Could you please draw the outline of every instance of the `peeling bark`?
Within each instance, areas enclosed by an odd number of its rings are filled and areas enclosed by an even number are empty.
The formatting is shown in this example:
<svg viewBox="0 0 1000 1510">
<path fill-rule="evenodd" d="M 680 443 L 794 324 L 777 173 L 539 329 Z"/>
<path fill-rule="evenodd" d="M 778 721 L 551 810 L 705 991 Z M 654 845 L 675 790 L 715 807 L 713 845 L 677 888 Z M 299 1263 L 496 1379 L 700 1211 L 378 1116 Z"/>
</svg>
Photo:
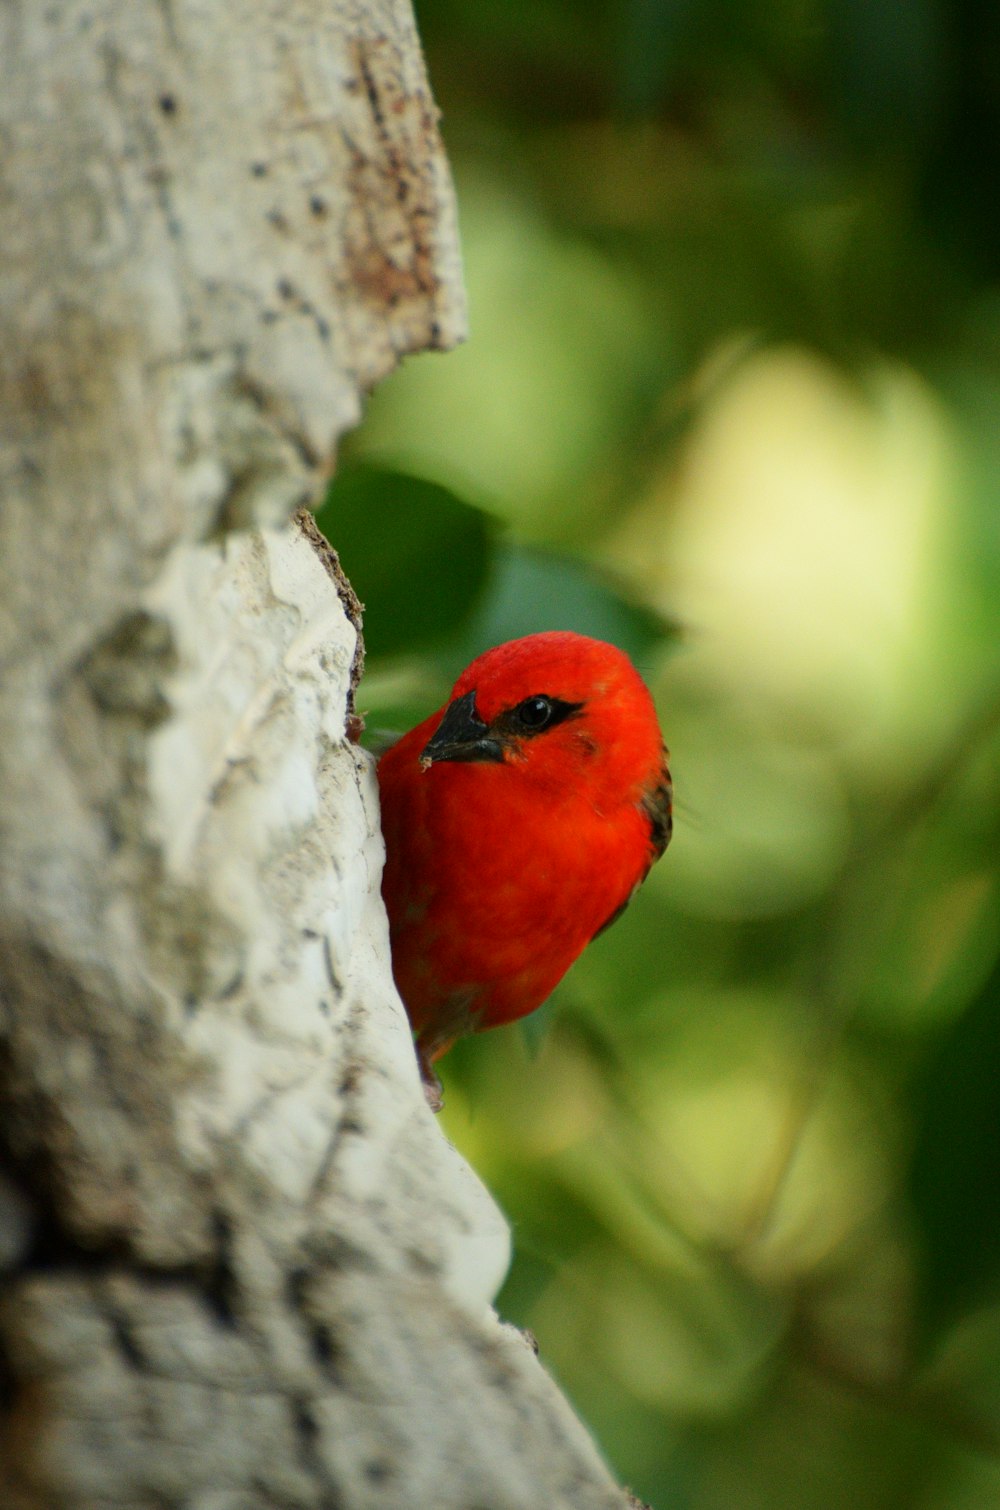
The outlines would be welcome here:
<svg viewBox="0 0 1000 1510">
<path fill-rule="evenodd" d="M 452 196 L 409 7 L 403 0 L 241 0 L 223 7 L 204 0 L 10 0 L 0 11 L 0 1273 L 0 1504 L 12 1510 L 181 1510 L 596 1507 L 624 1506 L 586 1435 L 524 1342 L 489 1309 L 508 1262 L 507 1228 L 483 1187 L 443 1138 L 424 1104 L 405 1018 L 392 984 L 379 886 L 382 852 L 371 762 L 347 736 L 358 650 L 356 605 L 307 515 L 365 391 L 407 351 L 455 343 L 464 321 Z"/>
</svg>

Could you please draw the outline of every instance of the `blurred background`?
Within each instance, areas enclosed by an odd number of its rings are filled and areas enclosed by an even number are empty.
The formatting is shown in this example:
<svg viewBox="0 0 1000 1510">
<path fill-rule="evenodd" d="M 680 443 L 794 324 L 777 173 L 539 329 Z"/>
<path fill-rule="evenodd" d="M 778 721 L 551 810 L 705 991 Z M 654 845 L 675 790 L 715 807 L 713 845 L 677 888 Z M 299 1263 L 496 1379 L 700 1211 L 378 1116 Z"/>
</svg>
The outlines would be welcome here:
<svg viewBox="0 0 1000 1510">
<path fill-rule="evenodd" d="M 359 698 L 371 728 L 408 726 L 441 702 L 459 668 L 488 644 L 539 628 L 577 628 L 627 648 L 654 689 L 673 759 L 678 805 L 675 841 L 623 919 L 591 948 L 536 1017 L 461 1045 L 445 1060 L 446 1127 L 512 1219 L 517 1256 L 498 1308 L 528 1328 L 622 1479 L 659 1510 L 995 1510 L 1000 1500 L 1000 10 L 992 0 L 743 0 L 418 0 L 418 15 L 458 190 L 473 338 L 459 353 L 415 358 L 375 395 L 320 518 L 367 608 L 368 673 Z"/>
</svg>

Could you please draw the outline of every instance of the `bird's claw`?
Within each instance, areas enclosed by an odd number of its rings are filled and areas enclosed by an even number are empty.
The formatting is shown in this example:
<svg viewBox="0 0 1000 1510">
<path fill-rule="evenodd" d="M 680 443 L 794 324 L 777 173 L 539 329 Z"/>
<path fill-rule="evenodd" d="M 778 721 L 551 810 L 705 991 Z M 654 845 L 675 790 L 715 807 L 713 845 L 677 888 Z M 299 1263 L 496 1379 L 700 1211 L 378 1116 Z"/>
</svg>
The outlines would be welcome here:
<svg viewBox="0 0 1000 1510">
<path fill-rule="evenodd" d="M 415 1044 L 416 1055 L 425 1097 L 429 1109 L 436 1114 L 442 1110 L 444 1103 L 443 1087 L 440 1079 L 434 1070 L 430 1059 L 424 1046 L 417 1040 Z"/>
</svg>

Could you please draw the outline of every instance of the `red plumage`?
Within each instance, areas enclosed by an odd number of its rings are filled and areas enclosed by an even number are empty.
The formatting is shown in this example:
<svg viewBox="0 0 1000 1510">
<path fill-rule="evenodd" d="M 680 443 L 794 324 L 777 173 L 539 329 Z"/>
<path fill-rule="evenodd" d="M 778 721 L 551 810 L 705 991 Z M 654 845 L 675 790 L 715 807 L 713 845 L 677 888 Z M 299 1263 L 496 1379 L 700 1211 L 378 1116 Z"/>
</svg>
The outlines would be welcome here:
<svg viewBox="0 0 1000 1510">
<path fill-rule="evenodd" d="M 389 917 L 395 980 L 408 1011 L 424 1065 L 442 1055 L 461 1034 L 508 1023 L 540 1006 L 589 941 L 622 910 L 670 839 L 671 789 L 667 757 L 650 694 L 627 657 L 613 646 L 569 632 L 551 632 L 508 642 L 479 656 L 458 678 L 448 703 L 387 750 L 378 764 L 386 858 L 382 889 Z"/>
</svg>

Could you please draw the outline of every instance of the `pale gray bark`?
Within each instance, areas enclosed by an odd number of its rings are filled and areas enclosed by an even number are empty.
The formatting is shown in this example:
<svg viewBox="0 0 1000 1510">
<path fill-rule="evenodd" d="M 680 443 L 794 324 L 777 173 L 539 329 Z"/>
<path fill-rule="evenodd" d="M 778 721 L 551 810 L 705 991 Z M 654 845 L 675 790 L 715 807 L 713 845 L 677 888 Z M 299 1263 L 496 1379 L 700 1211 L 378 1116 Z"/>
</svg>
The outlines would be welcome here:
<svg viewBox="0 0 1000 1510">
<path fill-rule="evenodd" d="M 344 735 L 356 635 L 324 560 L 292 512 L 318 494 L 339 434 L 358 418 L 362 393 L 408 351 L 455 343 L 464 321 L 451 189 L 407 0 L 4 0 L 0 15 L 0 1265 L 0 1503 L 8 1510 L 450 1507 L 610 1507 L 624 1504 L 588 1439 L 526 1345 L 489 1310 L 507 1262 L 507 1228 L 486 1192 L 444 1139 L 424 1104 L 404 1015 L 392 986 L 379 884 L 382 854 L 371 762 Z"/>
</svg>

